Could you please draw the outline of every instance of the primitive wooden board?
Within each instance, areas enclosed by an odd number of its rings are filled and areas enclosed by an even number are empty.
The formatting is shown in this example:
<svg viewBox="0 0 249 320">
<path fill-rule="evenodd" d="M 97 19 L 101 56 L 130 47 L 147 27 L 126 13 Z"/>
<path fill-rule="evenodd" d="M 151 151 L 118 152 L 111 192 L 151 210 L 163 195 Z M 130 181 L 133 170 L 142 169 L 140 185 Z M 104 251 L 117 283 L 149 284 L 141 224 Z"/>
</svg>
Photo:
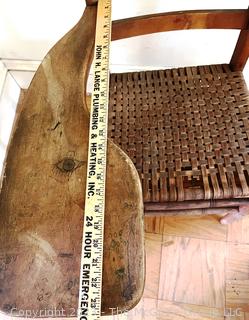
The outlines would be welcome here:
<svg viewBox="0 0 249 320">
<path fill-rule="evenodd" d="M 0 197 L 0 310 L 6 313 L 21 310 L 33 310 L 37 312 L 54 307 L 66 310 L 66 316 L 74 315 L 78 306 L 78 298 L 82 233 L 88 139 L 89 111 L 86 104 L 85 86 L 92 57 L 95 30 L 96 6 L 87 7 L 81 21 L 64 37 L 60 40 L 44 59 L 22 101 L 22 105 L 9 148 Z M 141 186 L 138 175 L 131 161 L 117 146 L 109 141 L 107 163 L 107 189 L 105 227 L 102 312 L 111 313 L 110 308 L 130 309 L 138 302 L 143 292 L 144 278 L 143 206 Z"/>
</svg>

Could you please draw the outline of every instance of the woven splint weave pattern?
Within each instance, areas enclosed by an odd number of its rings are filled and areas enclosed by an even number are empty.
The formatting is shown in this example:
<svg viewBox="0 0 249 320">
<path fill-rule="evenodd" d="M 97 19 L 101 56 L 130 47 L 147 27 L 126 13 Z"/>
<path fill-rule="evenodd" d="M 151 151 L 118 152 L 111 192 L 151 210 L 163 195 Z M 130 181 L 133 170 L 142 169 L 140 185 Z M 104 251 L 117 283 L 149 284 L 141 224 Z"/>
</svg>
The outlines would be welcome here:
<svg viewBox="0 0 249 320">
<path fill-rule="evenodd" d="M 156 202 L 230 198 L 249 197 L 249 98 L 248 91 L 241 72 L 232 72 L 228 65 L 212 65 L 155 71 L 136 72 L 120 74 L 112 74 L 110 81 L 109 137 L 129 155 L 136 167 L 142 183 L 144 202 Z"/>
</svg>

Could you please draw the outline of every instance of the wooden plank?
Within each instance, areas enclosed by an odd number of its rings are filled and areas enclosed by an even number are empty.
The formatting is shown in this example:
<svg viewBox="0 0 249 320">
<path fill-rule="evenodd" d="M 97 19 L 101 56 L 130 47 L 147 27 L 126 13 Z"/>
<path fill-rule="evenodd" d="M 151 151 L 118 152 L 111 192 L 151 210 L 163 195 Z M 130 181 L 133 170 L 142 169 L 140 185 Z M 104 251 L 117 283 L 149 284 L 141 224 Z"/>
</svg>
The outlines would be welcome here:
<svg viewBox="0 0 249 320">
<path fill-rule="evenodd" d="M 148 298 L 157 299 L 158 295 L 159 283 L 160 274 L 161 256 L 162 239 L 162 235 L 154 234 L 150 234 L 146 233 L 145 237 L 146 257 L 146 275 L 145 288 L 144 292 L 143 297 Z"/>
<path fill-rule="evenodd" d="M 224 320 L 224 313 L 223 309 L 211 308 L 212 307 L 201 306 L 190 304 L 179 303 L 168 301 L 162 301 L 158 300 L 158 317 L 155 319 L 162 320 L 200 320 Z"/>
<path fill-rule="evenodd" d="M 230 65 L 233 71 L 242 71 L 244 68 L 247 62 L 249 55 L 249 30 L 242 30 L 240 33 L 234 52 L 230 62 Z"/>
<path fill-rule="evenodd" d="M 242 9 L 240 10 L 202 10 L 178 12 L 172 12 L 155 14 L 136 17 L 114 21 L 112 29 L 112 40 L 117 40 L 137 36 L 160 32 L 188 29 L 245 29 L 247 25 L 247 9 Z"/>
<path fill-rule="evenodd" d="M 230 62 L 230 65 L 233 71 L 242 71 L 244 68 L 248 59 L 249 53 L 249 9 L 248 7 L 247 14 L 247 25 L 245 29 L 246 30 L 241 30 L 237 43 Z"/>
<path fill-rule="evenodd" d="M 228 320 L 248 320 L 247 314 L 243 312 L 242 312 L 240 308 L 234 308 L 236 309 L 230 308 L 226 308 L 225 311 L 225 318 L 223 319 Z"/>
<path fill-rule="evenodd" d="M 225 262 L 226 246 L 225 242 L 169 236 L 164 235 L 163 240 L 160 281 L 159 290 L 159 299 L 190 304 L 194 304 L 199 305 L 217 308 L 223 308 L 225 299 L 224 292 L 225 294 Z"/>
<path fill-rule="evenodd" d="M 249 245 L 247 244 L 239 244 L 229 243 L 227 244 L 227 248 L 226 271 L 226 280 L 249 280 Z M 248 299 L 249 301 L 249 296 Z"/>
<path fill-rule="evenodd" d="M 156 320 L 160 320 L 158 317 L 157 303 L 158 301 L 156 299 L 142 298 L 138 304 L 131 310 L 128 313 L 116 308 L 114 308 L 112 316 L 106 316 L 102 319 L 106 320 Z M 43 319 L 46 320 L 52 320 L 50 319 Z M 59 320 L 64 320 L 62 319 L 56 319 Z M 23 320 L 25 319 L 20 319 Z M 75 320 L 77 319 L 72 319 Z"/>
<path fill-rule="evenodd" d="M 174 201 L 158 203 L 148 202 L 145 203 L 145 214 L 151 215 L 155 215 L 157 210 L 158 211 L 171 211 L 175 210 L 176 212 L 179 211 L 184 210 L 205 209 L 212 208 L 215 210 L 216 207 L 219 211 L 219 209 L 223 208 L 244 206 L 248 206 L 249 204 L 249 200 L 247 199 L 227 199 L 223 200 L 219 199 L 220 200 L 211 200 L 213 201 L 208 200 L 192 201 L 193 200 L 187 201 Z"/>
<path fill-rule="evenodd" d="M 230 280 L 226 281 L 226 308 L 236 309 L 240 309 L 241 311 L 249 313 L 249 280 Z"/>
<path fill-rule="evenodd" d="M 145 216 L 144 219 L 145 232 L 150 233 L 163 234 L 164 223 L 165 217 L 167 220 L 167 217 L 159 216 L 155 217 Z"/>
<path fill-rule="evenodd" d="M 87 7 L 83 16 L 77 25 L 54 46 L 44 59 L 26 93 L 14 133 L 9 148 L 0 199 L 0 312 L 10 313 L 14 306 L 18 315 L 18 310 L 33 310 L 37 312 L 56 306 L 63 309 L 68 316 L 78 309 L 79 279 L 86 181 L 86 166 L 88 145 L 89 111 L 86 104 L 86 83 L 92 59 L 96 18 L 96 6 Z M 109 140 L 107 160 L 105 233 L 104 246 L 103 287 L 102 312 L 111 313 L 110 307 L 130 309 L 141 299 L 144 283 L 144 256 L 143 203 L 141 186 L 138 174 L 130 159 Z"/>
<path fill-rule="evenodd" d="M 197 238 L 202 239 L 213 240 L 226 241 L 227 235 L 227 226 L 223 225 L 219 223 L 219 217 L 214 215 L 209 216 L 183 216 L 165 217 L 164 222 L 164 231 L 163 231 L 165 235 L 172 235 L 186 237 Z"/>
<path fill-rule="evenodd" d="M 249 244 L 249 216 L 246 216 L 242 219 L 238 221 L 235 221 L 231 224 L 228 225 L 228 228 L 227 241 L 231 242 L 240 243 Z"/>
<path fill-rule="evenodd" d="M 121 318 L 119 317 L 111 319 L 112 320 L 116 319 L 119 320 L 128 320 L 126 319 L 133 320 L 154 320 L 158 319 L 157 315 L 158 315 L 157 305 L 158 301 L 156 299 L 143 298 L 140 302 L 134 309 L 129 311 L 126 318 Z"/>
<path fill-rule="evenodd" d="M 232 310 L 239 312 L 249 312 L 249 244 L 240 244 L 228 243 L 227 257 L 226 266 L 226 308 Z"/>
</svg>

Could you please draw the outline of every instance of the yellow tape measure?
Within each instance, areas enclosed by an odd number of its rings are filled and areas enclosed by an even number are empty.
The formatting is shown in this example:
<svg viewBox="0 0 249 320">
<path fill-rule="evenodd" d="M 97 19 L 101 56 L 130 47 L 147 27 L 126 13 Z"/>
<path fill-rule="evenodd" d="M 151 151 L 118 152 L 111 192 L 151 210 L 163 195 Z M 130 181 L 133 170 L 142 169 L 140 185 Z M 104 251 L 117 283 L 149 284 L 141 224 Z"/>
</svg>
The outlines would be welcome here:
<svg viewBox="0 0 249 320">
<path fill-rule="evenodd" d="M 84 224 L 82 250 L 79 301 L 79 309 L 78 320 L 84 320 L 88 319 L 95 320 L 100 319 L 101 313 L 102 275 L 103 257 L 104 223 L 105 201 L 106 158 L 107 156 L 107 138 L 109 87 L 109 52 L 111 37 L 111 0 L 98 0 L 98 7 L 94 58 L 93 62 L 94 72 L 94 86 L 92 95 L 90 119 L 88 159 Z"/>
</svg>

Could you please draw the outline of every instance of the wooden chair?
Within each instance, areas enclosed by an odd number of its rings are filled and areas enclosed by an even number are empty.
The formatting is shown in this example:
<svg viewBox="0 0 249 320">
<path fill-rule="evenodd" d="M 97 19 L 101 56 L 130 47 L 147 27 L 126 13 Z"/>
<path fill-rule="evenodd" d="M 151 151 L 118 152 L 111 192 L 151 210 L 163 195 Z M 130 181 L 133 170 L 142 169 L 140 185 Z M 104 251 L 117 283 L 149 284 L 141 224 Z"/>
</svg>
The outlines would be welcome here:
<svg viewBox="0 0 249 320">
<path fill-rule="evenodd" d="M 104 252 L 104 268 L 102 314 L 113 313 L 111 308 L 132 309 L 142 296 L 144 281 L 143 202 L 140 180 L 142 181 L 145 213 L 178 213 L 180 209 L 216 207 L 243 207 L 247 205 L 247 168 L 248 164 L 247 149 L 247 116 L 248 100 L 240 70 L 248 57 L 248 10 L 228 11 L 209 11 L 163 14 L 118 21 L 113 23 L 113 40 L 155 32 L 188 28 L 231 28 L 242 29 L 231 65 L 184 69 L 159 72 L 112 75 L 110 95 L 111 99 L 109 135 L 116 143 L 109 141 L 108 156 Z M 68 316 L 76 315 L 78 302 L 81 245 L 86 173 L 89 118 L 85 88 L 93 51 L 97 1 L 88 1 L 86 10 L 78 24 L 54 46 L 44 59 L 29 88 L 20 102 L 19 113 L 8 150 L 0 195 L 0 310 L 8 314 L 22 315 L 21 311 L 30 311 L 41 316 L 52 307 Z M 193 97 L 194 105 L 183 104 L 187 111 L 178 105 L 187 97 L 179 93 L 181 88 L 187 86 L 192 90 L 197 84 L 197 92 Z M 171 83 L 173 77 L 177 93 L 154 94 L 154 88 Z M 222 107 L 217 110 L 211 103 L 211 112 L 200 110 L 206 100 L 211 101 L 210 94 L 215 96 L 213 105 L 219 105 L 216 99 L 220 99 Z M 202 149 L 193 143 L 192 133 L 198 133 L 197 139 L 202 139 L 207 149 Z M 213 118 L 217 118 L 222 129 L 221 134 L 228 132 L 223 140 L 214 134 L 218 129 Z M 178 129 L 177 120 L 180 128 L 191 128 L 189 136 Z M 188 115 L 197 112 L 195 127 Z M 155 99 L 159 102 L 158 112 L 152 111 Z M 214 91 L 202 97 L 204 87 Z M 169 123 L 165 121 L 163 107 L 168 113 Z M 158 113 L 158 120 L 151 121 L 150 116 Z M 144 128 L 134 119 L 139 116 Z M 236 92 L 231 96 L 226 96 L 233 88 Z M 215 90 L 210 80 L 220 87 Z M 224 113 L 226 125 L 221 124 Z M 211 129 L 211 134 L 207 134 L 206 128 Z M 230 149 L 223 153 L 229 143 Z M 141 115 L 144 109 L 147 117 Z M 229 122 L 232 113 L 232 127 Z M 127 122 L 128 115 L 133 118 Z M 130 159 L 134 161 L 137 171 Z M 120 145 L 125 154 L 116 144 Z"/>
<path fill-rule="evenodd" d="M 158 32 L 187 29 L 241 29 L 235 50 L 229 64 L 191 67 L 166 70 L 111 74 L 109 124 L 109 137 L 133 160 L 142 182 L 145 214 L 152 215 L 205 214 L 216 213 L 227 214 L 221 219 L 221 223 L 229 223 L 248 213 L 249 198 L 249 95 L 242 72 L 249 54 L 249 10 L 206 10 L 198 11 L 173 12 L 143 16 L 113 22 L 112 40 L 116 40 Z"/>
</svg>

